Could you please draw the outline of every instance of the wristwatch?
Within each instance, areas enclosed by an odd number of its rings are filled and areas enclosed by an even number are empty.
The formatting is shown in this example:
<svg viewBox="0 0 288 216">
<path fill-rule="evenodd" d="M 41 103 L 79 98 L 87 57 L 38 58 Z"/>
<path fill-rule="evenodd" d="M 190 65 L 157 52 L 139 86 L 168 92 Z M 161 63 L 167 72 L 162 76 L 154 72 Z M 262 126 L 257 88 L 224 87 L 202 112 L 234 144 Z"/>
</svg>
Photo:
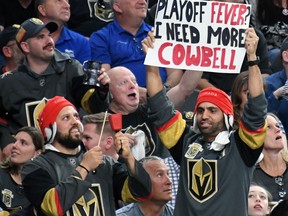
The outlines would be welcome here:
<svg viewBox="0 0 288 216">
<path fill-rule="evenodd" d="M 258 55 L 256 59 L 257 60 L 251 61 L 249 61 L 247 62 L 249 67 L 256 65 L 258 65 L 260 63 L 260 59 Z"/>
</svg>

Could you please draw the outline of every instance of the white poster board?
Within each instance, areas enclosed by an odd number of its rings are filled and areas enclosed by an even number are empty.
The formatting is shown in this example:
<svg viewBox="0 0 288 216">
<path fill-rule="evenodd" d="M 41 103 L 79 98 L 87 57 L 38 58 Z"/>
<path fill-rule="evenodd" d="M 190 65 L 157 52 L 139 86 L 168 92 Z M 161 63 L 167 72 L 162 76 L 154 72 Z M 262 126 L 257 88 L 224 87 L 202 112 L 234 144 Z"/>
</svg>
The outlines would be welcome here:
<svg viewBox="0 0 288 216">
<path fill-rule="evenodd" d="M 159 0 L 156 12 L 156 16 L 154 32 L 155 38 L 154 48 L 148 50 L 144 64 L 167 68 L 188 69 L 212 72 L 229 73 L 239 73 L 246 51 L 244 47 L 245 37 L 245 29 L 249 27 L 251 11 L 251 5 L 244 4 L 228 3 L 213 1 L 171 0 Z"/>
</svg>

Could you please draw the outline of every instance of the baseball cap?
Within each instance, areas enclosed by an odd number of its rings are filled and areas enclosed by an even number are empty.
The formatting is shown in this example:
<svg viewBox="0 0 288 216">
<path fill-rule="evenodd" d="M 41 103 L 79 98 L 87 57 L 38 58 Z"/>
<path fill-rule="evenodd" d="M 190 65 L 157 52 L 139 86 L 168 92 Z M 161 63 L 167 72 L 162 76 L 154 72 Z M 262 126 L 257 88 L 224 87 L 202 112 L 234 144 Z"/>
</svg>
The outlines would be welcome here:
<svg viewBox="0 0 288 216">
<path fill-rule="evenodd" d="M 19 45 L 22 41 L 25 41 L 30 38 L 36 36 L 42 29 L 47 28 L 50 32 L 51 33 L 55 32 L 58 28 L 58 25 L 54 22 L 50 22 L 46 24 L 43 23 L 43 21 L 37 18 L 30 18 L 22 23 L 18 32 L 16 36 L 16 40 Z"/>
<path fill-rule="evenodd" d="M 18 26 L 16 25 L 12 25 L 14 26 L 10 26 L 4 29 L 0 34 L 0 54 L 3 55 L 2 48 L 3 50 L 3 47 L 7 45 L 9 41 L 16 40 L 16 38 L 15 38 L 17 33 L 19 29 L 19 24 Z"/>
<path fill-rule="evenodd" d="M 288 50 L 288 37 L 286 37 L 283 41 L 281 47 L 281 53 L 284 51 Z"/>
</svg>

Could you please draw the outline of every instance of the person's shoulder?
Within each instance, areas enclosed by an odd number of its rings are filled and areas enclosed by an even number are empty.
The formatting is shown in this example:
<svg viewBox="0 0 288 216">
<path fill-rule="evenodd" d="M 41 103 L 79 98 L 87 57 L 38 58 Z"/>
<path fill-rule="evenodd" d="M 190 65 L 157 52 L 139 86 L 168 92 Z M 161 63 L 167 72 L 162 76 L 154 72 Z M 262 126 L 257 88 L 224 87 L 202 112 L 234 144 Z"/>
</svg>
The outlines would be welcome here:
<svg viewBox="0 0 288 216">
<path fill-rule="evenodd" d="M 66 27 L 64 27 L 65 30 L 67 34 L 69 34 L 71 38 L 79 40 L 84 40 L 88 42 L 88 39 L 83 35 L 70 29 Z"/>
<path fill-rule="evenodd" d="M 144 21 L 143 21 L 142 25 L 145 26 L 145 27 L 150 29 L 150 31 L 153 27 L 149 24 Z"/>
<path fill-rule="evenodd" d="M 163 216 L 173 216 L 174 208 L 174 207 L 169 204 L 165 204 L 165 207 Z"/>
<path fill-rule="evenodd" d="M 72 58 L 67 54 L 62 52 L 57 49 L 55 49 L 55 56 L 54 54 L 55 62 L 69 61 L 70 62 L 74 61 L 76 60 Z"/>
<path fill-rule="evenodd" d="M 15 75 L 14 71 L 9 71 L 11 72 L 7 72 L 3 74 L 0 76 L 0 80 L 12 78 L 13 76 L 14 75 Z"/>
<path fill-rule="evenodd" d="M 116 164 L 114 163 L 119 163 L 117 161 L 110 156 L 109 155 L 104 155 L 103 158 L 104 162 L 105 161 L 104 165 L 105 164 L 110 166 Z"/>
<path fill-rule="evenodd" d="M 143 20 L 142 27 L 143 31 L 148 33 L 149 32 L 151 31 L 153 27 L 149 24 L 144 21 Z"/>
<path fill-rule="evenodd" d="M 90 37 L 90 39 L 97 36 L 102 35 L 108 37 L 107 35 L 111 30 L 115 29 L 114 24 L 114 22 L 112 22 L 110 23 L 98 30 L 93 32 Z"/>
<path fill-rule="evenodd" d="M 134 211 L 136 210 L 134 210 L 136 206 L 136 204 L 135 203 L 131 203 L 131 204 L 125 206 L 117 210 L 116 211 L 116 216 L 132 216 L 136 215 L 133 213 L 135 213 Z"/>
<path fill-rule="evenodd" d="M 287 79 L 286 76 L 286 74 L 285 69 L 283 69 L 277 72 L 273 73 L 270 75 L 266 77 L 265 76 L 265 81 L 268 82 L 277 80 L 282 78 Z"/>
</svg>

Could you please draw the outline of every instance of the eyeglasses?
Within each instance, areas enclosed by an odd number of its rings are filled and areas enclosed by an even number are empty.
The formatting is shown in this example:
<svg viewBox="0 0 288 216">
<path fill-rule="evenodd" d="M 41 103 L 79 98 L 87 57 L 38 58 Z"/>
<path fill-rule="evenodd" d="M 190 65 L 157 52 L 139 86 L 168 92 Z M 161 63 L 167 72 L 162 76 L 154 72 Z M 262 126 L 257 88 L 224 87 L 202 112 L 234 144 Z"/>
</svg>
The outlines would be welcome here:
<svg viewBox="0 0 288 216">
<path fill-rule="evenodd" d="M 276 184 L 278 185 L 278 190 L 280 199 L 283 199 L 286 195 L 287 192 L 286 191 L 284 188 L 284 186 L 283 177 L 281 176 L 277 176 L 276 178 L 275 176 L 275 180 L 274 178 Z"/>
</svg>

